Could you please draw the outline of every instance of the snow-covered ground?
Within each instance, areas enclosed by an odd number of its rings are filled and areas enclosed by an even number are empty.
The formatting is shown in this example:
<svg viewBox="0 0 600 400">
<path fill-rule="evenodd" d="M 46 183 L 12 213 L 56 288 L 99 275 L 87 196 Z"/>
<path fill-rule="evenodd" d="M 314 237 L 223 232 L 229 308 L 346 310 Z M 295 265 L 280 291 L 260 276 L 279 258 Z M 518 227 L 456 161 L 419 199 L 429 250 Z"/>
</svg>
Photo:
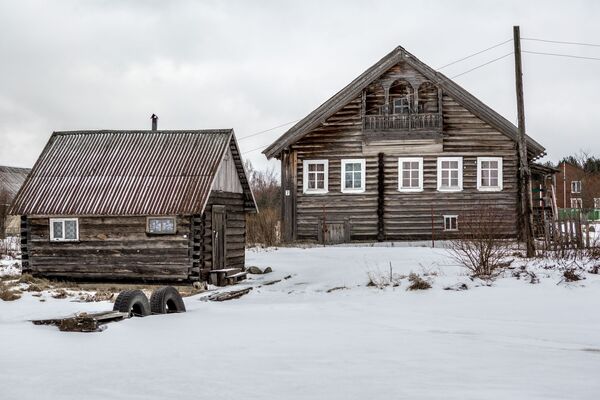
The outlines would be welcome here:
<svg viewBox="0 0 600 400">
<path fill-rule="evenodd" d="M 277 283 L 255 289 L 240 299 L 220 303 L 201 301 L 202 294 L 185 299 L 188 313 L 137 318 L 109 325 L 103 333 L 61 333 L 55 327 L 31 325 L 28 319 L 61 315 L 77 311 L 111 309 L 111 303 L 77 303 L 45 297 L 45 303 L 25 292 L 21 300 L 0 303 L 0 399 L 14 399 L 298 399 L 598 399 L 600 385 L 600 276 L 587 273 L 584 281 L 559 284 L 561 273 L 531 265 L 541 282 L 532 286 L 527 279 L 512 278 L 510 270 L 490 287 L 470 281 L 442 250 L 419 247 L 352 247 L 290 248 L 247 251 L 247 265 L 272 266 L 272 274 L 254 276 L 247 284 L 292 276 Z M 366 286 L 369 272 L 385 276 L 390 274 L 390 262 L 393 274 L 427 273 L 434 287 L 425 291 L 406 291 L 407 280 L 402 278 L 400 287 L 381 289 Z M 466 281 L 469 291 L 443 291 L 443 287 Z M 348 289 L 327 290 L 342 285 Z"/>
</svg>

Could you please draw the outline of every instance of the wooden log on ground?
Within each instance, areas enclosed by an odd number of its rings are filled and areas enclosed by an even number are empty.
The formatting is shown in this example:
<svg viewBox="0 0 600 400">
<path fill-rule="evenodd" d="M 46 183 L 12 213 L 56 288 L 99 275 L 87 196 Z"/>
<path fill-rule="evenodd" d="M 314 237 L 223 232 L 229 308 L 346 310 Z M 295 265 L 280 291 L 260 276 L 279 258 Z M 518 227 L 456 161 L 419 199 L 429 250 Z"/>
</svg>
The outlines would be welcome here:
<svg viewBox="0 0 600 400">
<path fill-rule="evenodd" d="M 207 298 L 211 301 L 225 301 L 238 298 L 249 293 L 252 289 L 251 287 L 243 289 L 234 291 L 232 291 L 217 293 L 212 295 Z"/>
<path fill-rule="evenodd" d="M 99 332 L 105 329 L 104 325 L 110 322 L 114 322 L 129 318 L 129 314 L 116 311 L 104 311 L 106 312 L 88 313 L 82 312 L 71 316 L 51 319 L 33 320 L 31 322 L 36 325 L 56 325 L 61 331 L 76 332 Z"/>
</svg>

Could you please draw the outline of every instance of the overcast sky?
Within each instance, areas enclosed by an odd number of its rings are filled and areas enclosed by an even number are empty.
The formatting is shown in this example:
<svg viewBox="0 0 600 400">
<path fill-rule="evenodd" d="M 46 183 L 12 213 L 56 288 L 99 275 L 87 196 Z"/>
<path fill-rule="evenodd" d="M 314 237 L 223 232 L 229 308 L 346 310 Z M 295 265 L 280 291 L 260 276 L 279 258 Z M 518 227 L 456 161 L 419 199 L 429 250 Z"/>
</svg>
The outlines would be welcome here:
<svg viewBox="0 0 600 400">
<path fill-rule="evenodd" d="M 32 166 L 52 131 L 90 129 L 149 129 L 151 113 L 159 115 L 159 129 L 234 128 L 239 138 L 302 118 L 399 44 L 434 68 L 511 38 L 513 25 L 520 25 L 522 37 L 600 44 L 600 2 L 596 1 L 360 1 L 124 1 L 58 1 L 2 0 L 0 8 L 0 165 Z M 551 160 L 583 149 L 600 156 L 600 61 L 523 54 L 527 132 L 547 148 Z M 513 57 L 508 57 L 459 77 L 455 81 L 514 123 L 516 119 Z M 557 53 L 600 58 L 600 47 L 566 45 L 524 41 L 523 50 Z M 451 77 L 512 51 L 512 42 L 441 71 Z M 243 153 L 269 144 L 290 125 L 239 142 Z M 259 150 L 245 154 L 258 168 L 268 165 Z"/>
</svg>

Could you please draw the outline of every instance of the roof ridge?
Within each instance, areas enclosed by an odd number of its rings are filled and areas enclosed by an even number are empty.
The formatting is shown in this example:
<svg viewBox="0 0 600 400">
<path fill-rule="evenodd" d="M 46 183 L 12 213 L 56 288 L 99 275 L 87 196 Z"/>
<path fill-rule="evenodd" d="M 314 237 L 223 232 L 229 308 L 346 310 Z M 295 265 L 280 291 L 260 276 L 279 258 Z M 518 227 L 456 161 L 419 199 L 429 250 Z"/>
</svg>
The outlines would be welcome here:
<svg viewBox="0 0 600 400">
<path fill-rule="evenodd" d="M 88 134 L 106 134 L 110 133 L 123 134 L 138 134 L 142 133 L 159 134 L 197 134 L 201 133 L 204 134 L 209 133 L 228 134 L 232 132 L 234 128 L 221 128 L 217 129 L 203 129 L 181 130 L 114 130 L 110 129 L 90 130 L 57 131 L 53 131 L 52 135 L 70 135 L 81 134 L 79 135 Z"/>
</svg>

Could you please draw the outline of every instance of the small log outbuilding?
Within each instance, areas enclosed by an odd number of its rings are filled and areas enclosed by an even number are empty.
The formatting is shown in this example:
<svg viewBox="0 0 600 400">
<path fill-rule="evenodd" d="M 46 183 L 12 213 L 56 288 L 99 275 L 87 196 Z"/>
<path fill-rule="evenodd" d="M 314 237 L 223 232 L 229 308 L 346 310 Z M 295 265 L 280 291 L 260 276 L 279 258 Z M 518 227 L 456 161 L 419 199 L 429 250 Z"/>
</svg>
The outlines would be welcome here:
<svg viewBox="0 0 600 400">
<path fill-rule="evenodd" d="M 212 270 L 231 268 L 243 269 L 245 262 L 245 213 L 257 211 L 233 130 L 167 131 L 92 131 L 54 132 L 15 199 L 11 209 L 12 214 L 21 215 L 23 271 L 46 277 L 73 279 L 168 281 L 188 281 L 207 280 Z"/>
<path fill-rule="evenodd" d="M 19 225 L 19 217 L 8 215 L 10 205 L 25 179 L 30 171 L 30 169 L 4 166 L 0 166 L 0 239 L 3 239 L 8 236 L 18 235 L 20 230 Z"/>
</svg>

